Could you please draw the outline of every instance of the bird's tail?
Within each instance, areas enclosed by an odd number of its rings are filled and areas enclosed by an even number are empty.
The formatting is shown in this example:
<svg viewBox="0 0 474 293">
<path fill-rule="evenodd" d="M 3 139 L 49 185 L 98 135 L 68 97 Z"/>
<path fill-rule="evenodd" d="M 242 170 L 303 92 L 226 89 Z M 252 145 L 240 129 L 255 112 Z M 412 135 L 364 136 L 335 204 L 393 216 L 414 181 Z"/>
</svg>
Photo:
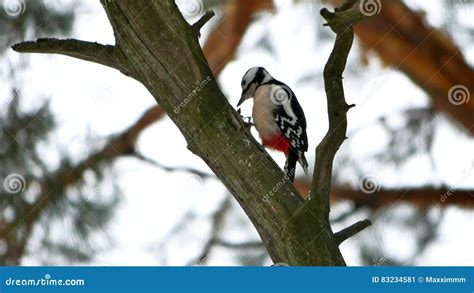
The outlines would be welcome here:
<svg viewBox="0 0 474 293">
<path fill-rule="evenodd" d="M 285 165 L 285 172 L 287 177 L 293 182 L 294 180 L 296 169 L 296 162 L 298 161 L 299 157 L 297 153 L 291 150 L 290 151 L 287 157 L 287 159 Z"/>
<path fill-rule="evenodd" d="M 302 167 L 306 175 L 308 174 L 308 163 L 303 152 L 302 151 L 299 155 L 299 157 L 298 161 Z"/>
<path fill-rule="evenodd" d="M 308 175 L 308 164 L 303 152 L 299 153 L 293 152 L 295 151 L 290 150 L 285 165 L 285 172 L 287 177 L 294 183 L 294 179 L 296 170 L 296 162 L 299 162 L 303 169 L 306 175 L 307 173 Z"/>
</svg>

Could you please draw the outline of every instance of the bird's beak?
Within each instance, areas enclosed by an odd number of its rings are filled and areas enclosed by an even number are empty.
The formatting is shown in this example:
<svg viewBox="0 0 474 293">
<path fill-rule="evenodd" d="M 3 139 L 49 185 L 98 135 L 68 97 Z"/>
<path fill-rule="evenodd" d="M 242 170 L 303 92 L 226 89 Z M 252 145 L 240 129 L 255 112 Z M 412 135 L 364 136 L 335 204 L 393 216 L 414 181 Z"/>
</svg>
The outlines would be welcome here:
<svg viewBox="0 0 474 293">
<path fill-rule="evenodd" d="M 247 91 L 243 91 L 240 99 L 237 105 L 238 108 L 248 97 L 246 96 L 248 96 Z"/>
</svg>

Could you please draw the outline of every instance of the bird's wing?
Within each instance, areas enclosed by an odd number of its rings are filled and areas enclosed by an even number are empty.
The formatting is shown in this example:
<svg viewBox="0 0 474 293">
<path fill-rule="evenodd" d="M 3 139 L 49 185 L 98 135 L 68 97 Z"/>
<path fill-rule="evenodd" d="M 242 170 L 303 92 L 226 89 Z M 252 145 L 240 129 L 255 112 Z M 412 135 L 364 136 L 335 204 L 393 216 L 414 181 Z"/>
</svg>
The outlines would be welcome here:
<svg viewBox="0 0 474 293">
<path fill-rule="evenodd" d="M 302 152 L 307 152 L 308 146 L 306 131 L 306 120 L 303 111 L 296 98 L 296 97 L 289 87 L 283 84 L 284 85 L 277 85 L 273 86 L 272 92 L 278 91 L 280 96 L 276 99 L 272 94 L 272 99 L 276 100 L 276 106 L 273 111 L 274 119 L 283 135 L 288 138 L 291 145 L 295 150 Z"/>
</svg>

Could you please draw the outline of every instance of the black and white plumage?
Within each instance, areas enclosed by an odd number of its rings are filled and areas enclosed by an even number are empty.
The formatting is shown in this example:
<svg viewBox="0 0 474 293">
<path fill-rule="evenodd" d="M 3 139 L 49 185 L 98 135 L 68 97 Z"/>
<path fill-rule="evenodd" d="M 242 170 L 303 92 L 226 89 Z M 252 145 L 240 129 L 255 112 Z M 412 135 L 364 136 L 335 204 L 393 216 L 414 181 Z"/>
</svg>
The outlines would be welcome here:
<svg viewBox="0 0 474 293">
<path fill-rule="evenodd" d="M 307 175 L 308 165 L 304 154 L 308 149 L 308 143 L 306 131 L 306 121 L 304 113 L 293 91 L 285 84 L 275 79 L 262 67 L 254 67 L 247 71 L 242 80 L 242 95 L 238 105 L 239 107 L 246 99 L 254 98 L 254 102 L 252 115 L 255 126 L 262 140 L 263 145 L 283 152 L 287 158 L 285 166 L 285 171 L 288 178 L 292 181 L 294 180 L 296 164 L 297 160 L 301 165 Z"/>
</svg>

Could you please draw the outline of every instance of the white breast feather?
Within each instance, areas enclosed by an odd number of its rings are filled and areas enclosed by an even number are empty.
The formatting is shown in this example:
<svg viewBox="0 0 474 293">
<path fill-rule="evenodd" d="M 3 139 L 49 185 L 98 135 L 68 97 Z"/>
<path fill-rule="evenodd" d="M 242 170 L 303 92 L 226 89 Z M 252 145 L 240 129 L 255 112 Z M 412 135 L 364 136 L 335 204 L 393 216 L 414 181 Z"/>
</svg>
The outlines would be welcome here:
<svg viewBox="0 0 474 293">
<path fill-rule="evenodd" d="M 279 134 L 280 130 L 273 117 L 272 110 L 277 106 L 273 104 L 270 98 L 271 86 L 269 85 L 264 85 L 259 87 L 256 91 L 254 96 L 253 115 L 254 122 L 255 126 L 261 137 L 270 137 Z"/>
</svg>

